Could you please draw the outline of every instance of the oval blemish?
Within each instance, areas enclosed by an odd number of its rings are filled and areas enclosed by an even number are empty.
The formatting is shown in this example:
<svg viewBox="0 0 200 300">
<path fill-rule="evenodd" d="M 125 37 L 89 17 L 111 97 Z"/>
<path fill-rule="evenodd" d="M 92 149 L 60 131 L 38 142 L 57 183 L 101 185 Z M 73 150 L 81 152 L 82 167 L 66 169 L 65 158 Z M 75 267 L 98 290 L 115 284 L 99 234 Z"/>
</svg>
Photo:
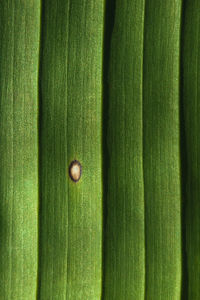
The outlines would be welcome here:
<svg viewBox="0 0 200 300">
<path fill-rule="evenodd" d="M 71 179 L 75 182 L 78 182 L 81 176 L 82 168 L 80 162 L 76 160 L 75 160 L 71 162 L 69 168 L 69 175 Z"/>
</svg>

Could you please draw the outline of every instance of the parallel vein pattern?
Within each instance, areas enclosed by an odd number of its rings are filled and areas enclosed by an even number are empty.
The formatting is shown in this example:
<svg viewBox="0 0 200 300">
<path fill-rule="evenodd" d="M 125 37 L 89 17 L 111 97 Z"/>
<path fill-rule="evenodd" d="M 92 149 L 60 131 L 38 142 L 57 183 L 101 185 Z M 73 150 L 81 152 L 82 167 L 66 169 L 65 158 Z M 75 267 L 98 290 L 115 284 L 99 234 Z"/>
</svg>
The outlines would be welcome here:
<svg viewBox="0 0 200 300">
<path fill-rule="evenodd" d="M 103 290 L 103 299 L 108 300 L 113 299 L 117 300 L 144 299 L 145 260 L 144 251 L 144 208 L 143 185 L 142 146 L 142 73 L 143 51 L 143 32 L 144 10 L 144 1 L 116 0 L 116 5 L 115 20 L 111 44 L 111 51 L 109 73 L 109 98 L 104 100 L 109 102 L 107 147 L 109 152 L 108 187 L 108 194 L 104 195 L 106 202 L 106 213 L 107 217 L 105 231 L 104 283 Z"/>
<path fill-rule="evenodd" d="M 0 1 L 0 110 L 0 272 L 1 276 L 0 281 L 0 298 L 3 300 L 18 299 L 23 300 L 36 299 L 37 270 L 37 259 L 38 237 L 37 233 L 38 227 L 37 219 L 38 209 L 38 154 L 37 135 L 38 95 L 37 95 L 39 43 L 40 9 L 40 1 L 29 1 L 9 0 L 7 1 Z"/>
<path fill-rule="evenodd" d="M 132 0 L 111 0 L 115 16 L 113 32 L 107 48 L 103 46 L 104 0 L 1 0 L 0 5 L 0 250 L 0 299 L 5 300 L 133 300 L 179 300 L 182 296 L 189 300 L 200 300 L 200 217 L 200 175 L 199 92 L 200 6 L 199 1 L 179 0 L 158 1 Z M 180 132 L 183 128 L 186 158 L 182 184 L 184 211 L 182 217 L 183 231 L 181 231 L 181 203 Z M 70 179 L 68 167 L 73 160 L 78 160 L 82 166 L 82 178 L 76 183 Z M 184 2 L 182 41 L 180 45 L 181 9 Z M 107 111 L 102 111 L 102 85 L 106 85 L 104 99 Z M 183 260 L 181 249 L 181 238 L 186 243 L 185 255 L 187 261 Z M 188 280 L 181 293 L 181 281 L 188 270 Z M 102 70 L 102 55 L 107 65 L 108 74 Z M 102 178 L 102 156 L 109 165 L 103 164 L 106 177 Z M 102 113 L 106 113 L 106 126 L 103 123 Z M 182 65 L 180 74 L 180 51 L 182 51 Z M 102 139 L 107 144 L 102 150 Z M 180 100 L 182 122 L 180 127 Z M 102 193 L 102 180 L 106 186 Z M 105 200 L 105 216 L 102 205 Z M 104 245 L 102 250 L 102 227 Z M 102 217 L 106 218 L 103 228 Z M 182 80 L 180 96 L 180 75 Z M 111 53 L 103 53 L 105 48 Z M 181 260 L 185 265 L 181 269 Z"/>
<path fill-rule="evenodd" d="M 188 293 L 185 298 L 188 300 L 196 300 L 200 299 L 200 13 L 200 2 L 196 0 L 192 1 L 185 0 L 184 3 L 183 22 L 182 41 L 183 41 L 182 48 L 182 81 L 183 107 L 185 127 L 186 149 L 186 169 L 187 173 L 182 175 L 186 176 L 185 180 L 186 184 L 184 190 L 186 201 L 184 219 L 186 230 L 186 243 L 187 263 L 186 268 L 188 271 Z M 186 286 L 182 288 L 186 290 Z"/>
<path fill-rule="evenodd" d="M 41 98 L 40 139 L 40 199 L 41 203 L 40 210 L 40 241 L 39 282 L 38 299 L 44 300 L 48 299 L 57 300 L 69 299 L 80 300 L 86 299 L 90 300 L 99 299 L 101 292 L 102 213 L 101 134 L 101 108 L 102 104 L 101 95 L 102 52 L 103 12 L 103 1 L 83 0 L 85 1 L 43 0 L 42 24 L 40 94 Z M 69 178 L 68 167 L 73 159 L 79 160 L 82 166 L 82 175 L 80 180 L 77 184 Z"/>
<path fill-rule="evenodd" d="M 145 218 L 146 256 L 146 286 L 145 299 L 152 300 L 175 300 L 180 299 L 181 275 L 181 209 L 180 181 L 179 116 L 179 61 L 181 0 L 175 0 L 163 1 L 154 0 L 150 1 L 146 1 L 145 16 L 144 45 L 144 83 L 143 87 L 144 95 L 143 102 L 144 162 Z"/>
</svg>

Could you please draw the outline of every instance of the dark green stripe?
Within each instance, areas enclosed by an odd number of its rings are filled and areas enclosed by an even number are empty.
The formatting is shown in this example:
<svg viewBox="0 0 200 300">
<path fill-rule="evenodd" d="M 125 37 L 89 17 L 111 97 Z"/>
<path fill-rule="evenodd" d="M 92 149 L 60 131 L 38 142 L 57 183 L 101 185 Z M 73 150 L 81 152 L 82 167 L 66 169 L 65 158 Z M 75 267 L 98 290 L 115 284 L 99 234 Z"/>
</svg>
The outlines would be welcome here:
<svg viewBox="0 0 200 300">
<path fill-rule="evenodd" d="M 182 34 L 183 38 L 182 53 L 182 79 L 183 77 L 182 85 L 184 118 L 186 145 L 186 169 L 187 173 L 183 174 L 185 177 L 185 186 L 184 190 L 186 201 L 184 218 L 184 222 L 186 229 L 186 247 L 187 261 L 185 261 L 188 272 L 188 291 L 187 300 L 200 300 L 200 78 L 199 74 L 200 70 L 200 13 L 200 2 L 196 0 L 192 1 L 184 0 L 183 26 L 183 30 Z"/>
<path fill-rule="evenodd" d="M 144 208 L 143 185 L 142 146 L 142 74 L 143 52 L 143 39 L 144 1 L 116 0 L 116 6 L 114 27 L 112 37 L 108 84 L 109 92 L 109 97 L 104 101 L 108 101 L 109 110 L 108 117 L 108 130 L 107 143 L 109 159 L 108 172 L 108 182 L 107 186 L 108 192 L 105 196 L 106 204 L 104 272 L 104 288 L 103 299 L 109 300 L 112 299 L 126 300 L 131 299 L 144 300 L 144 294 L 145 265 L 144 230 Z"/>
</svg>

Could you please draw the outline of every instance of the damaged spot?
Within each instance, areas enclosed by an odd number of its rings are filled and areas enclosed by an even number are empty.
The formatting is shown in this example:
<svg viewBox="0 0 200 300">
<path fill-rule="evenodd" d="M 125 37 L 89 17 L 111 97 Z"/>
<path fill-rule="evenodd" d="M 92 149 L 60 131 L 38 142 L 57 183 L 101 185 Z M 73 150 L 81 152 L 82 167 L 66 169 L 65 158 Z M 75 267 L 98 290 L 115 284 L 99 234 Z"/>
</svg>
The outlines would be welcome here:
<svg viewBox="0 0 200 300">
<path fill-rule="evenodd" d="M 69 168 L 69 175 L 71 179 L 75 182 L 78 182 L 81 176 L 82 168 L 80 162 L 76 160 L 75 160 L 71 162 Z"/>
</svg>

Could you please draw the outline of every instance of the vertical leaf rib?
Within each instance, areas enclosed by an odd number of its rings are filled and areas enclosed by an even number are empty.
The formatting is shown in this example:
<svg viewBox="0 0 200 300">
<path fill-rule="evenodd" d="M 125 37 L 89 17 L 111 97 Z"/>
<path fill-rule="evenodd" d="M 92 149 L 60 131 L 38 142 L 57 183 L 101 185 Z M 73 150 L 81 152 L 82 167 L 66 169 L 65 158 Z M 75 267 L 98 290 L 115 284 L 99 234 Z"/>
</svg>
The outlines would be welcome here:
<svg viewBox="0 0 200 300">
<path fill-rule="evenodd" d="M 72 1 L 71 7 L 68 52 L 68 143 L 68 164 L 74 159 L 78 159 L 82 165 L 82 176 L 79 183 L 76 185 L 71 181 L 69 181 L 69 244 L 71 247 L 69 249 L 68 264 L 68 299 L 80 300 L 85 299 L 91 300 L 100 298 L 101 291 L 102 253 L 102 147 L 101 143 L 102 135 L 102 121 L 101 117 L 102 109 L 102 61 L 103 39 L 103 25 L 104 1 L 82 0 L 80 1 Z"/>
<path fill-rule="evenodd" d="M 200 61 L 199 57 L 200 53 L 200 17 L 199 12 L 200 8 L 200 4 L 198 0 L 191 1 L 185 0 L 184 3 L 183 26 L 182 37 L 182 95 L 184 125 L 185 129 L 186 157 L 187 158 L 186 165 L 187 173 L 182 174 L 185 178 L 185 188 L 184 188 L 186 204 L 185 203 L 184 221 L 186 232 L 186 243 L 187 263 L 186 269 L 188 270 L 188 289 L 187 300 L 195 300 L 200 299 L 200 290 L 199 286 L 200 278 L 200 203 L 199 199 L 200 189 L 200 176 L 199 172 L 200 168 L 200 121 L 199 117 L 200 111 Z"/>
<path fill-rule="evenodd" d="M 144 241 L 144 208 L 143 185 L 142 144 L 142 74 L 143 52 L 143 39 L 144 1 L 116 0 L 115 16 L 115 20 L 112 37 L 110 61 L 108 82 L 109 96 L 105 101 L 109 101 L 108 126 L 107 144 L 109 159 L 108 179 L 106 199 L 106 214 L 104 246 L 104 276 L 103 299 L 125 299 L 144 299 L 144 280 L 145 276 Z"/>
<path fill-rule="evenodd" d="M 145 16 L 144 45 L 144 92 L 143 97 L 144 161 L 144 173 L 146 240 L 146 293 L 145 298 L 154 300 L 165 299 L 180 299 L 181 273 L 181 211 L 180 178 L 179 121 L 179 47 L 181 4 L 180 0 L 159 1 L 154 0 L 152 1 L 146 1 Z"/>
<path fill-rule="evenodd" d="M 40 219 L 39 228 L 40 236 L 39 259 L 39 266 L 38 299 L 65 299 L 67 278 L 68 218 L 68 204 L 67 169 L 67 53 L 69 6 L 69 1 L 43 1 L 42 12 L 42 26 L 41 43 L 40 66 L 40 148 Z"/>
<path fill-rule="evenodd" d="M 9 0 L 0 2 L 0 106 L 0 214 L 0 253 L 0 262 L 1 278 L 0 283 L 1 299 L 35 299 L 36 295 L 37 273 L 37 258 L 38 236 L 37 232 L 38 228 L 37 220 L 38 206 L 38 137 L 37 133 L 38 101 L 38 65 L 39 43 L 40 11 L 40 1 L 27 1 Z"/>
<path fill-rule="evenodd" d="M 40 150 L 40 170 L 41 178 L 40 182 L 41 198 L 40 223 L 40 259 L 39 299 L 76 299 L 99 299 L 101 291 L 101 275 L 102 201 L 101 146 L 102 66 L 103 1 L 83 0 L 85 1 L 43 0 L 43 27 L 41 57 L 41 66 L 40 87 L 41 95 Z M 82 175 L 79 182 L 75 183 L 70 179 L 68 167 L 73 160 L 78 160 L 82 166 Z"/>
</svg>

